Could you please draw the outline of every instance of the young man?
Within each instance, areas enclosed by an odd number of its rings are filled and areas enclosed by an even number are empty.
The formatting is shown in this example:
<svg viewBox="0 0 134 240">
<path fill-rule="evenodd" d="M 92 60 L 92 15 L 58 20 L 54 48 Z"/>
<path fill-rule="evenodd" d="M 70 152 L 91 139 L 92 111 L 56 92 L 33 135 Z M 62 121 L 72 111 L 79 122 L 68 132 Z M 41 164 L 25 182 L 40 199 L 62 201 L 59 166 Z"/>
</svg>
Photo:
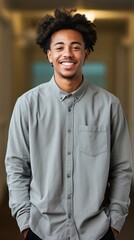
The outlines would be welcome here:
<svg viewBox="0 0 134 240">
<path fill-rule="evenodd" d="M 12 211 L 12 215 L 16 217 L 21 232 L 23 232 L 25 239 L 60 240 L 97 240 L 101 239 L 106 240 L 110 240 L 114 239 L 123 226 L 126 217 L 128 213 L 131 178 L 131 155 L 129 138 L 127 124 L 120 104 L 118 99 L 107 91 L 92 85 L 87 82 L 82 74 L 82 67 L 90 52 L 92 51 L 96 41 L 96 29 L 94 24 L 87 20 L 85 16 L 71 11 L 57 9 L 54 16 L 48 15 L 39 22 L 37 30 L 37 43 L 47 55 L 49 62 L 54 66 L 54 75 L 50 82 L 41 85 L 31 90 L 24 94 L 17 100 L 10 123 L 9 134 L 6 158 L 6 168 L 7 172 L 10 201 L 9 203 Z"/>
</svg>

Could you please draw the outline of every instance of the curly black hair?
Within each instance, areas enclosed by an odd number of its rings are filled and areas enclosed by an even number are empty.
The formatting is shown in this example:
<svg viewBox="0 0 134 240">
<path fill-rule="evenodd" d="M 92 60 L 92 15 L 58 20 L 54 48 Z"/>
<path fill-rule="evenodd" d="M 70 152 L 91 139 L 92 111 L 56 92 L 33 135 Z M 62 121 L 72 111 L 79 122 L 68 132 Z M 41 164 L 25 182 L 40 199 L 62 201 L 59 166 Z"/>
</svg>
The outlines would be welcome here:
<svg viewBox="0 0 134 240">
<path fill-rule="evenodd" d="M 62 9 L 64 10 L 56 9 L 55 8 L 54 15 L 55 16 L 49 15 L 47 15 L 38 22 L 37 26 L 37 30 L 36 45 L 37 43 L 46 55 L 48 50 L 50 49 L 51 37 L 54 32 L 64 29 L 71 29 L 79 31 L 82 35 L 85 43 L 85 49 L 89 49 L 87 50 L 92 51 L 94 50 L 93 46 L 95 45 L 97 39 L 96 26 L 95 24 L 88 20 L 84 14 L 77 13 L 73 14 L 77 10 L 75 9 L 70 10 Z"/>
</svg>

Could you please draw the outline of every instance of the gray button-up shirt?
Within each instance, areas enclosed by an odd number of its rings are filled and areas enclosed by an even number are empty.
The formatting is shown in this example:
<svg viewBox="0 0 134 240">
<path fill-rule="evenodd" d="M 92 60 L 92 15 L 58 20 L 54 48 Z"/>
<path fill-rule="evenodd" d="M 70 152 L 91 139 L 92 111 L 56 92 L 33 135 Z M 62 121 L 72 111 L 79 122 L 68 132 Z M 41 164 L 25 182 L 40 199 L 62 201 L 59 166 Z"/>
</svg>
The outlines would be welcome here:
<svg viewBox="0 0 134 240">
<path fill-rule="evenodd" d="M 131 175 L 131 155 L 127 124 L 120 104 L 117 98 L 105 90 L 89 84 L 84 79 L 81 85 L 75 92 L 68 94 L 62 91 L 56 84 L 53 77 L 50 82 L 41 85 L 31 90 L 24 94 L 17 100 L 10 123 L 6 160 L 6 168 L 10 199 L 9 203 L 12 210 L 12 215 L 16 217 L 21 231 L 29 227 L 42 239 L 47 240 L 65 240 L 69 238 L 73 240 L 98 240 L 105 234 L 110 225 L 114 228 L 120 231 L 128 212 Z"/>
</svg>

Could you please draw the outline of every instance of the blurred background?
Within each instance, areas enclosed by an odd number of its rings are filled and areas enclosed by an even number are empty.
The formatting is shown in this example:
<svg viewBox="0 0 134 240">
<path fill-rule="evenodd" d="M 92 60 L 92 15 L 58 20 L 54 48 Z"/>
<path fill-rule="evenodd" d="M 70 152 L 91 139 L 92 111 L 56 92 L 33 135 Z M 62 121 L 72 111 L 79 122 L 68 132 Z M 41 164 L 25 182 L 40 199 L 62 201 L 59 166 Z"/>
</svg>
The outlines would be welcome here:
<svg viewBox="0 0 134 240">
<path fill-rule="evenodd" d="M 113 93 L 119 97 L 125 112 L 128 122 L 132 146 L 132 151 L 134 152 L 134 76 L 134 0 L 88 0 L 51 0 L 47 1 L 39 0 L 0 0 L 0 240 L 19 240 L 23 239 L 21 235 L 14 219 L 12 219 L 8 205 L 8 195 L 6 183 L 6 176 L 5 172 L 4 161 L 7 139 L 7 134 L 9 122 L 14 104 L 16 100 L 21 94 L 43 82 L 49 81 L 53 73 L 53 68 L 49 65 L 45 56 L 35 43 L 35 33 L 37 21 L 47 13 L 52 12 L 56 7 L 73 8 L 77 8 L 78 11 L 86 14 L 89 19 L 95 22 L 97 26 L 98 38 L 95 50 L 90 56 L 88 61 L 84 66 L 83 70 L 87 80 L 104 88 Z M 134 233 L 134 183 L 132 183 L 130 212 L 122 231 L 118 239 L 123 240 L 133 239 Z"/>
</svg>

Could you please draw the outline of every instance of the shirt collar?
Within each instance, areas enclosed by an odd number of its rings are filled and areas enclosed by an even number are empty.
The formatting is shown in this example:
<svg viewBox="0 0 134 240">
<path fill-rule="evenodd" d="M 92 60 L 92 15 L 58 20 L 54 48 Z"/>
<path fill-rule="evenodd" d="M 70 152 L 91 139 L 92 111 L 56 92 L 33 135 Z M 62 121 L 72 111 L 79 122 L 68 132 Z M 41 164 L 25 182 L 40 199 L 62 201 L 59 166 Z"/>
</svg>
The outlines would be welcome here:
<svg viewBox="0 0 134 240">
<path fill-rule="evenodd" d="M 72 93 L 68 93 L 59 88 L 59 87 L 56 83 L 54 77 L 54 76 L 52 77 L 50 82 L 52 87 L 57 94 L 60 100 L 60 101 L 64 101 L 64 99 L 70 95 L 73 95 L 75 100 L 75 101 L 79 101 L 84 94 L 87 89 L 88 85 L 88 83 L 83 77 L 83 80 L 81 84 L 78 89 L 77 89 L 73 92 Z"/>
</svg>

